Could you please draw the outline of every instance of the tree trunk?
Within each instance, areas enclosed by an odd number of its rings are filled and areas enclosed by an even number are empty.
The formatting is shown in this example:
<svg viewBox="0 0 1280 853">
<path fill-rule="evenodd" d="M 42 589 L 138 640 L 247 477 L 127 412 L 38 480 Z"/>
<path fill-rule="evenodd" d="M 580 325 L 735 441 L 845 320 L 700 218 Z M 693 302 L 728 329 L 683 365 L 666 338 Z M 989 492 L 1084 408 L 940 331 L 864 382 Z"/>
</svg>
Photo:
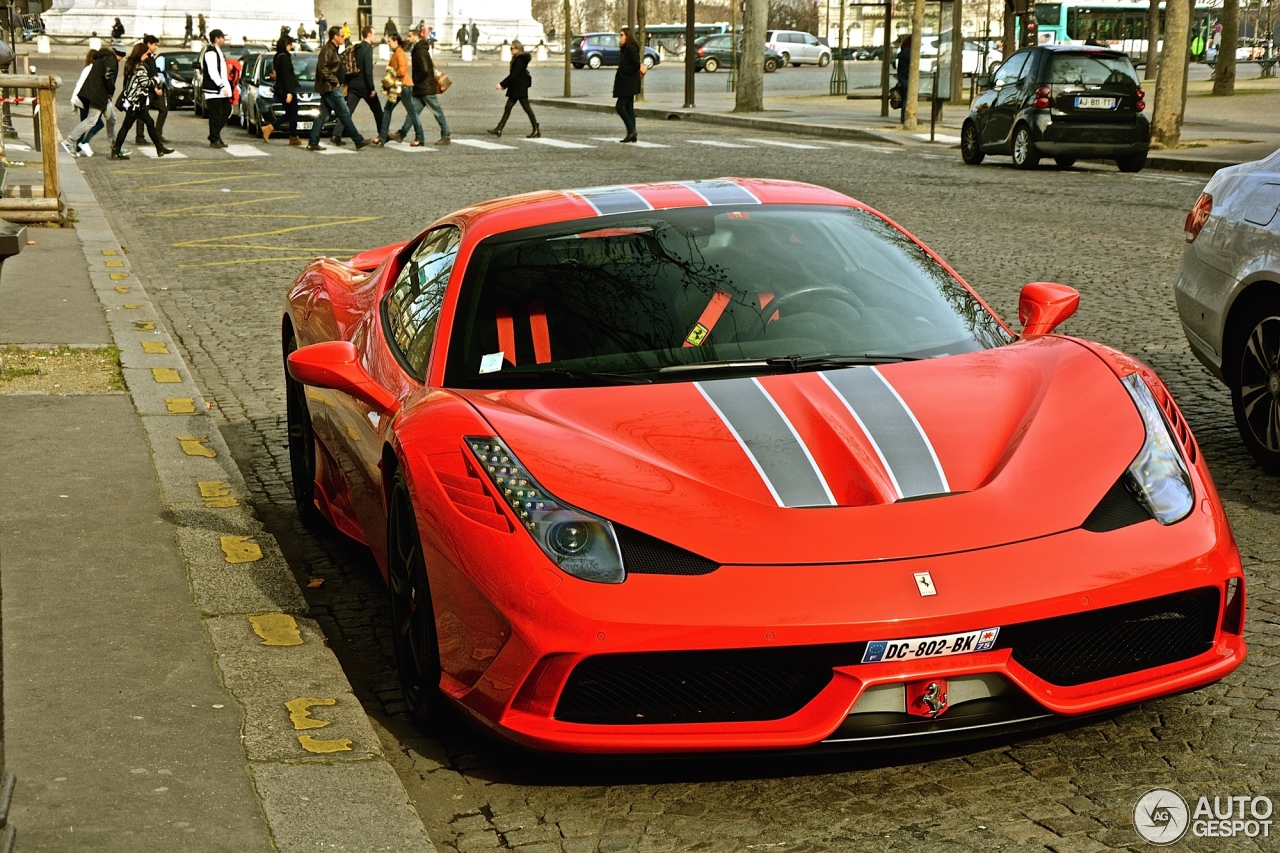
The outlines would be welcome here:
<svg viewBox="0 0 1280 853">
<path fill-rule="evenodd" d="M 1001 44 L 1003 57 L 1008 57 L 1018 48 L 1018 42 L 1016 28 L 1015 6 L 1013 0 L 1005 0 L 1003 19 L 1003 34 Z"/>
<path fill-rule="evenodd" d="M 908 83 L 907 89 L 903 94 L 905 107 L 904 118 L 904 129 L 913 130 L 919 126 L 917 121 L 920 81 L 920 59 L 924 14 L 926 0 L 914 0 L 912 8 L 912 20 Z"/>
<path fill-rule="evenodd" d="M 1155 80 L 1158 72 L 1159 56 L 1158 44 L 1161 37 L 1159 8 L 1160 0 L 1150 0 L 1147 21 L 1147 34 L 1148 44 L 1145 62 L 1143 80 Z"/>
<path fill-rule="evenodd" d="M 1236 46 L 1238 42 L 1240 17 L 1238 0 L 1224 0 L 1221 22 L 1222 28 L 1214 70 L 1214 82 L 1212 91 L 1213 95 L 1233 95 L 1236 76 Z"/>
<path fill-rule="evenodd" d="M 744 41 L 740 63 L 736 70 L 735 112 L 763 112 L 764 44 L 768 13 L 768 0 L 747 0 L 743 20 L 743 35 Z"/>
<path fill-rule="evenodd" d="M 1156 84 L 1156 93 L 1152 119 L 1152 135 L 1153 147 L 1173 148 L 1178 144 L 1183 116 L 1187 64 L 1185 58 L 1189 48 L 1190 2 L 1186 0 L 1172 0 L 1166 4 L 1166 25 L 1162 56 Z"/>
</svg>

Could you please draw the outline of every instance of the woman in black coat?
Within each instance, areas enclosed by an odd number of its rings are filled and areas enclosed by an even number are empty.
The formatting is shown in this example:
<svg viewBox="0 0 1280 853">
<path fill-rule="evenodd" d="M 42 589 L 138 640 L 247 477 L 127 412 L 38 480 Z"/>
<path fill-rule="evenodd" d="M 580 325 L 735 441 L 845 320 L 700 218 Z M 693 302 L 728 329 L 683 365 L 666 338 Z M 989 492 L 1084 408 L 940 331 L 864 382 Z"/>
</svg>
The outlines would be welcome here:
<svg viewBox="0 0 1280 853">
<path fill-rule="evenodd" d="M 294 48 L 295 41 L 290 35 L 284 35 L 278 41 L 273 63 L 275 78 L 273 86 L 273 101 L 277 109 L 282 109 L 289 128 L 289 145 L 299 146 L 303 144 L 298 134 L 298 117 L 299 81 L 295 71 L 291 54 Z M 264 141 L 268 141 L 274 128 L 274 122 L 262 128 Z"/>
<path fill-rule="evenodd" d="M 532 82 L 528 67 L 531 59 L 530 55 L 524 52 L 522 43 L 515 39 L 511 44 L 512 57 L 508 76 L 497 85 L 496 89 L 505 90 L 507 100 L 502 117 L 496 127 L 487 131 L 492 135 L 500 137 L 514 105 L 518 102 L 530 120 L 533 131 L 526 138 L 541 138 L 539 125 L 528 101 L 528 92 Z"/>
<path fill-rule="evenodd" d="M 633 38 L 629 27 L 623 27 L 620 32 L 620 59 L 613 86 L 613 96 L 617 99 L 616 110 L 623 121 L 626 129 L 626 136 L 619 142 L 632 143 L 637 141 L 634 105 L 635 96 L 640 93 L 640 81 L 644 71 L 640 57 L 639 46 Z"/>
</svg>

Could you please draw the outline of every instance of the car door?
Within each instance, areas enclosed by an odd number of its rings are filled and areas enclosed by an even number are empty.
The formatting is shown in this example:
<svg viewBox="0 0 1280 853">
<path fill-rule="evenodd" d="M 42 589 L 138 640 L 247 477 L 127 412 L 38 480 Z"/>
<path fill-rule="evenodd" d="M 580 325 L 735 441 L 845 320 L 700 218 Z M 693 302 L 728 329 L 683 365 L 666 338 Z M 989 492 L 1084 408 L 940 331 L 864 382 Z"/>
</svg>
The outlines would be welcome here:
<svg viewBox="0 0 1280 853">
<path fill-rule="evenodd" d="M 1006 141 L 1011 134 L 1013 119 L 1022 103 L 1021 81 L 1028 69 L 1031 51 L 1016 53 L 997 70 L 993 78 L 993 89 L 989 94 L 991 98 L 984 103 L 985 120 L 979 127 L 981 141 L 984 147 L 998 145 Z"/>
<path fill-rule="evenodd" d="M 610 33 L 599 35 L 598 42 L 604 66 L 615 66 L 619 64 L 620 58 L 619 35 Z"/>
<path fill-rule="evenodd" d="M 823 51 L 823 47 L 816 37 L 809 33 L 801 33 L 800 37 L 802 41 L 802 45 L 804 61 L 816 64 L 820 62 L 820 58 Z"/>
</svg>

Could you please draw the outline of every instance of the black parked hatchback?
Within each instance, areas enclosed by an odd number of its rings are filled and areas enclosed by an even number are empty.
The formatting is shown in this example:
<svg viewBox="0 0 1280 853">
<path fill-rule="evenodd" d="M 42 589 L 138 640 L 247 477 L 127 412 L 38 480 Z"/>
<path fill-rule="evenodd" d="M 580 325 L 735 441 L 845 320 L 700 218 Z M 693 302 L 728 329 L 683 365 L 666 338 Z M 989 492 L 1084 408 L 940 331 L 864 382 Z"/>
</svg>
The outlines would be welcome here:
<svg viewBox="0 0 1280 853">
<path fill-rule="evenodd" d="M 1145 112 L 1144 93 L 1132 64 L 1125 54 L 1104 48 L 1074 45 L 1041 45 L 1015 52 L 990 75 L 977 78 L 981 93 L 974 102 L 960 134 L 963 161 L 976 166 L 988 154 L 1010 154 L 1016 167 L 1034 169 L 1042 156 L 1052 156 L 1059 167 L 1068 168 L 1079 158 L 1114 159 L 1121 172 L 1138 172 L 1145 164 L 1150 141 L 1150 124 Z"/>
</svg>

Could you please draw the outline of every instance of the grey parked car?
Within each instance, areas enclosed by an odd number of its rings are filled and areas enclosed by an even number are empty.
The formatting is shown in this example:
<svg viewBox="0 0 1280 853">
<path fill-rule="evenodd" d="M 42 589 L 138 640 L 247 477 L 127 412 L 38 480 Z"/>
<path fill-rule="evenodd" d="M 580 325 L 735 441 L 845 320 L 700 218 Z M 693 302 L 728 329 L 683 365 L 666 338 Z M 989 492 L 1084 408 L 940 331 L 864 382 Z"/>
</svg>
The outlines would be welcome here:
<svg viewBox="0 0 1280 853">
<path fill-rule="evenodd" d="M 1186 220 L 1183 261 L 1175 287 L 1177 307 L 1191 350 L 1230 390 L 1236 423 L 1246 447 L 1267 470 L 1280 475 L 1280 150 L 1264 159 L 1220 170 L 1210 180 Z"/>
</svg>

